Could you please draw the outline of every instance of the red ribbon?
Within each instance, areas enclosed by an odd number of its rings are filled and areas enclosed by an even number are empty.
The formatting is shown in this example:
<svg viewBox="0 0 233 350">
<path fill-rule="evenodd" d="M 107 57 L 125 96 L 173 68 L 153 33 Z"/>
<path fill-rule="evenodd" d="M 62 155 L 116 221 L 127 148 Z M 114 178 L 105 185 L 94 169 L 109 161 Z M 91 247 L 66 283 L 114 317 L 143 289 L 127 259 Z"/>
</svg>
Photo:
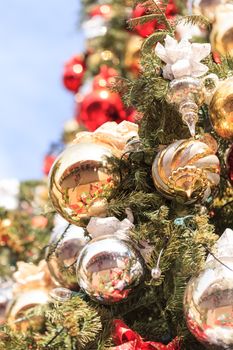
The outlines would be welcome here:
<svg viewBox="0 0 233 350">
<path fill-rule="evenodd" d="M 114 331 L 113 337 L 114 341 L 117 346 L 112 348 L 112 350 L 180 350 L 180 341 L 177 336 L 172 342 L 171 342 L 167 345 L 161 344 L 163 343 L 153 342 L 149 342 L 151 341 L 144 342 L 140 335 L 132 330 L 120 320 L 118 320 L 118 319 L 113 321 Z"/>
</svg>

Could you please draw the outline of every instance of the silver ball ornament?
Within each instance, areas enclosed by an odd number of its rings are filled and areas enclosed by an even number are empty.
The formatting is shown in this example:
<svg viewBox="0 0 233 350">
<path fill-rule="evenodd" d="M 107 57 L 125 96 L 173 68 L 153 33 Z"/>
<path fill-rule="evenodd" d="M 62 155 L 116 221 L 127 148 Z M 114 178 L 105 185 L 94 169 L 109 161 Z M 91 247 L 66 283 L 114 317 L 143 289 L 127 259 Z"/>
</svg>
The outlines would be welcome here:
<svg viewBox="0 0 233 350">
<path fill-rule="evenodd" d="M 93 299 L 102 303 L 107 304 L 119 302 L 125 300 L 132 291 L 134 287 L 140 283 L 144 274 L 144 262 L 139 252 L 130 241 L 112 235 L 102 236 L 92 240 L 83 249 L 78 258 L 77 265 L 77 281 L 80 287 Z"/>
<path fill-rule="evenodd" d="M 68 226 L 68 224 L 65 229 L 64 226 L 60 226 L 59 229 L 54 232 L 51 238 L 50 244 L 46 252 L 46 258 L 49 270 L 54 279 L 62 286 L 70 289 L 75 290 L 80 289 L 77 283 L 76 274 L 76 262 L 79 254 L 81 250 L 88 242 L 89 238 L 84 235 L 84 231 L 82 228 L 72 225 Z"/>
<path fill-rule="evenodd" d="M 233 349 L 233 257 L 218 257 L 221 263 L 213 258 L 208 260 L 205 268 L 198 276 L 191 279 L 186 288 L 184 299 L 184 309 L 186 321 L 189 329 L 196 338 L 199 341 L 207 348 L 218 350 L 227 349 Z M 232 248 L 232 254 L 233 252 L 233 245 Z"/>
</svg>

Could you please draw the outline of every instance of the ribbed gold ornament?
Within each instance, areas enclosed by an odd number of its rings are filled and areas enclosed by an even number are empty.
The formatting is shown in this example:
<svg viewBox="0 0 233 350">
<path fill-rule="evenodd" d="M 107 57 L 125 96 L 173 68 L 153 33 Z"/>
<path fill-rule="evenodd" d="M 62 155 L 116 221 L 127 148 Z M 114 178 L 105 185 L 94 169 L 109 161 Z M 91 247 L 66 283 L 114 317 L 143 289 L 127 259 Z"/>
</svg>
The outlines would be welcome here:
<svg viewBox="0 0 233 350">
<path fill-rule="evenodd" d="M 212 123 L 213 127 L 218 135 L 224 138 L 231 139 L 233 138 L 233 78 L 229 78 L 221 83 L 214 94 L 209 107 L 210 118 Z"/>
<path fill-rule="evenodd" d="M 186 140 L 180 140 L 173 143 L 159 153 L 155 159 L 152 166 L 152 175 L 155 186 L 159 192 L 167 198 L 172 199 L 188 204 L 207 197 L 210 193 L 210 187 L 217 185 L 219 181 L 219 160 L 214 154 L 210 147 L 206 144 L 197 140 L 191 139 Z"/>
</svg>

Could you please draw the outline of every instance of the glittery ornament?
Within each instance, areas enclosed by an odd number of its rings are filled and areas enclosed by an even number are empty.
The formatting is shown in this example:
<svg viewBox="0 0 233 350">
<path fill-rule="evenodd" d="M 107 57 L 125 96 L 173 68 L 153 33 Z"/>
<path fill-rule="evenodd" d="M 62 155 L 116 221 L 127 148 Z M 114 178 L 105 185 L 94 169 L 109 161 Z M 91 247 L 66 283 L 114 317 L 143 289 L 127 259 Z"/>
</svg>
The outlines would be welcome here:
<svg viewBox="0 0 233 350">
<path fill-rule="evenodd" d="M 142 257 L 131 242 L 127 240 L 119 238 L 115 236 L 110 235 L 97 238 L 86 245 L 80 254 L 77 263 L 77 281 L 81 288 L 93 299 L 102 303 L 115 303 L 125 300 L 132 291 L 134 287 L 140 283 L 144 274 L 144 265 Z"/>
<path fill-rule="evenodd" d="M 233 348 L 233 314 L 232 310 L 233 300 L 233 230 L 227 229 L 220 238 L 213 250 L 214 254 L 208 256 L 204 269 L 199 275 L 191 279 L 186 288 L 184 299 L 184 310 L 187 324 L 192 334 L 202 343 L 208 348 L 217 350 Z"/>
<path fill-rule="evenodd" d="M 233 101 L 233 78 L 231 77 L 220 83 L 216 90 L 210 103 L 209 109 L 210 119 L 214 129 L 218 135 L 224 138 L 229 139 L 233 139 L 233 107 L 232 109 Z"/>
<path fill-rule="evenodd" d="M 152 165 L 152 175 L 155 186 L 159 192 L 169 199 L 175 199 L 184 203 L 188 204 L 207 198 L 210 193 L 210 188 L 217 185 L 220 179 L 219 172 L 219 160 L 210 147 L 204 143 L 193 139 L 189 139 L 187 140 L 180 140 L 173 143 L 161 151 L 159 152 Z"/>
<path fill-rule="evenodd" d="M 66 225 L 66 227 L 62 226 L 55 230 L 53 234 L 48 249 L 47 247 L 46 258 L 51 275 L 64 287 L 69 288 L 73 290 L 78 290 L 79 288 L 76 278 L 75 265 L 79 254 L 82 248 L 88 243 L 89 239 L 84 234 L 84 230 L 80 227 L 72 225 Z"/>
</svg>

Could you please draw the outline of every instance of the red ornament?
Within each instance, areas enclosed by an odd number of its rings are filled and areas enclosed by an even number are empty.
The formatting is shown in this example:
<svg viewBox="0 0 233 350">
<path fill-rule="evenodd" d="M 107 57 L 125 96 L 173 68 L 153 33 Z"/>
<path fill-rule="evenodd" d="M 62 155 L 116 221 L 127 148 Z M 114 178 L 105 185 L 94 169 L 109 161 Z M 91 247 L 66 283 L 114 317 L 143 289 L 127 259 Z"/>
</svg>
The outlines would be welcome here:
<svg viewBox="0 0 233 350">
<path fill-rule="evenodd" d="M 228 174 L 229 180 L 233 186 L 233 144 L 228 152 L 227 156 L 227 160 Z"/>
<path fill-rule="evenodd" d="M 162 24 L 159 24 L 157 20 L 155 19 L 144 24 L 140 24 L 134 27 L 134 29 L 140 36 L 145 37 L 149 36 L 157 30 L 159 29 L 163 29 L 166 27 Z M 173 0 L 169 0 L 168 4 L 166 8 L 165 14 L 168 20 L 173 18 L 177 13 L 177 9 L 175 4 L 174 4 Z M 132 16 L 132 18 L 136 18 L 141 17 L 147 14 L 147 10 L 146 9 L 142 4 L 138 4 L 133 11 Z"/>
<path fill-rule="evenodd" d="M 133 121 L 133 114 L 131 110 L 129 111 L 126 110 L 119 94 L 114 92 L 109 91 L 108 87 L 111 83 L 113 78 L 117 75 L 117 71 L 113 69 L 103 65 L 99 74 L 94 78 L 93 83 L 93 91 L 86 95 L 82 100 L 81 104 L 77 105 L 76 112 L 76 117 L 77 121 L 84 125 L 89 131 L 93 131 L 104 123 L 110 121 L 114 121 L 118 123 L 125 120 Z"/>
<path fill-rule="evenodd" d="M 95 16 L 101 16 L 107 19 L 112 17 L 112 9 L 110 5 L 106 4 L 101 4 L 103 5 L 97 5 L 92 7 L 89 13 L 89 17 L 91 18 Z"/>
<path fill-rule="evenodd" d="M 113 338 L 115 342 L 116 346 L 116 347 L 112 348 L 112 350 L 180 350 L 180 341 L 177 336 L 172 342 L 171 342 L 167 345 L 165 345 L 161 343 L 147 341 L 149 342 L 144 342 L 140 335 L 132 330 L 127 326 L 122 321 L 117 319 L 113 321 L 114 331 Z"/>
<path fill-rule="evenodd" d="M 84 74 L 86 69 L 85 60 L 84 56 L 80 55 L 76 55 L 66 62 L 64 66 L 63 79 L 64 86 L 69 90 L 75 93 L 77 92 L 80 87 L 82 83 Z"/>
<path fill-rule="evenodd" d="M 46 176 L 48 175 L 51 168 L 56 158 L 54 155 L 51 155 L 49 154 L 44 157 L 43 166 L 43 172 Z"/>
</svg>

